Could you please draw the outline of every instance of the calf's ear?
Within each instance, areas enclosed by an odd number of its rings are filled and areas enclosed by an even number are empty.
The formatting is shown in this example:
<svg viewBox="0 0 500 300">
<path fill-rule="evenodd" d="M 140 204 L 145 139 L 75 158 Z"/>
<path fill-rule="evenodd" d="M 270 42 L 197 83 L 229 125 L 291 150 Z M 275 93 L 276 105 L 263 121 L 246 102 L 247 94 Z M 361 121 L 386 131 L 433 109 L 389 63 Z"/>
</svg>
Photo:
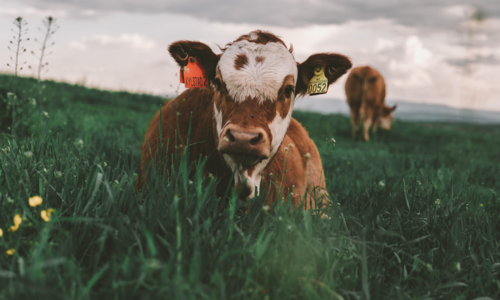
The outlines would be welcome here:
<svg viewBox="0 0 500 300">
<path fill-rule="evenodd" d="M 181 68 L 187 65 L 189 57 L 195 57 L 200 67 L 210 80 L 214 78 L 216 73 L 216 67 L 218 63 L 220 56 L 215 54 L 208 45 L 197 41 L 190 41 L 183 40 L 172 43 L 169 47 L 168 50 L 170 54 L 176 61 Z"/>
<path fill-rule="evenodd" d="M 314 76 L 314 69 L 318 66 L 324 67 L 324 73 L 328 81 L 328 85 L 332 84 L 352 67 L 351 61 L 344 55 L 333 53 L 318 53 L 310 56 L 307 60 L 302 63 L 298 64 L 298 78 L 296 88 L 296 95 L 304 95 L 306 94 L 310 79 Z"/>
</svg>

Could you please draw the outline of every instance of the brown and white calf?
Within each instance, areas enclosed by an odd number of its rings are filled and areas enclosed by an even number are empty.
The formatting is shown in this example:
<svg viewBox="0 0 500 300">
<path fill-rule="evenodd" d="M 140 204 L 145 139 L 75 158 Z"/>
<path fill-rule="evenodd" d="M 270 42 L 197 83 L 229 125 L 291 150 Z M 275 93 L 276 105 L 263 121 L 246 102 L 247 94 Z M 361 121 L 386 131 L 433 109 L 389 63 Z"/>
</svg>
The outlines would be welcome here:
<svg viewBox="0 0 500 300">
<path fill-rule="evenodd" d="M 348 103 L 351 110 L 351 120 L 353 128 L 353 139 L 357 139 L 359 124 L 362 122 L 364 126 L 363 140 L 369 141 L 369 129 L 371 126 L 374 133 L 378 126 L 390 132 L 392 119 L 392 112 L 396 109 L 396 105 L 392 107 L 385 106 L 386 87 L 384 78 L 377 70 L 369 66 L 356 67 L 352 69 L 346 81 L 345 88 Z"/>
<path fill-rule="evenodd" d="M 290 194 L 294 207 L 304 204 L 304 209 L 326 206 L 328 202 L 325 191 L 325 178 L 318 150 L 306 131 L 292 116 L 295 97 L 305 95 L 309 81 L 313 77 L 315 67 L 323 66 L 330 85 L 351 68 L 351 62 L 343 55 L 331 53 L 312 54 L 304 63 L 296 63 L 290 46 L 289 50 L 282 40 L 271 33 L 257 30 L 242 36 L 230 43 L 217 55 L 205 44 L 193 41 L 177 41 L 170 45 L 169 52 L 181 67 L 187 66 L 188 57 L 194 57 L 211 84 L 207 87 L 188 89 L 161 109 L 161 138 L 159 134 L 160 113 L 156 114 L 149 126 L 142 147 L 141 177 L 138 187 L 144 187 L 147 168 L 157 152 L 157 145 L 161 142 L 164 148 L 169 143 L 165 158 L 172 158 L 175 149 L 172 145 L 176 139 L 181 149 L 186 143 L 190 119 L 192 120 L 192 129 L 190 137 L 190 160 L 197 160 L 201 155 L 208 158 L 203 172 L 219 176 L 221 192 L 231 181 L 240 192 L 240 200 L 245 200 L 254 196 L 256 191 L 266 197 L 267 204 L 277 199 L 279 192 L 286 200 Z M 318 207 L 314 202 L 319 198 Z M 259 190 L 261 183 L 263 190 Z"/>
</svg>

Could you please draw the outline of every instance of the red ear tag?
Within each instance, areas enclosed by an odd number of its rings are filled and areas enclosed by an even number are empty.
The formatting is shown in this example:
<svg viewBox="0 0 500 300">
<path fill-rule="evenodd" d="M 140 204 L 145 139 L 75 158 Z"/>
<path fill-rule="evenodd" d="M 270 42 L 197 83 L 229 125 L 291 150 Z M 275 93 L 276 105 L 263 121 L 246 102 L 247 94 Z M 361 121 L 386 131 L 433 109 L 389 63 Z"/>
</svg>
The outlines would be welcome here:
<svg viewBox="0 0 500 300">
<path fill-rule="evenodd" d="M 185 83 L 184 78 L 184 67 L 181 67 L 179 72 L 180 76 L 180 83 Z"/>
<path fill-rule="evenodd" d="M 204 87 L 208 86 L 208 77 L 204 74 L 195 57 L 189 57 L 187 66 L 184 67 L 184 79 L 185 87 L 188 88 Z"/>
</svg>

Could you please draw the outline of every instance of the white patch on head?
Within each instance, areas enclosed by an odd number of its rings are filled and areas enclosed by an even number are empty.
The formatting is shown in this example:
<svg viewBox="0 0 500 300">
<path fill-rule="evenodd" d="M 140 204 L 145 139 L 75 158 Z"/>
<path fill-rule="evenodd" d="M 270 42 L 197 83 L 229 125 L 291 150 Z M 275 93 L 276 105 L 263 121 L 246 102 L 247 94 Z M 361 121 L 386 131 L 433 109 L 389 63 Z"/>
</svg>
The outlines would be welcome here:
<svg viewBox="0 0 500 300">
<path fill-rule="evenodd" d="M 218 111 L 215 102 L 214 104 L 214 113 L 216 122 L 217 138 L 219 139 L 221 134 L 222 128 L 222 111 Z"/>
<path fill-rule="evenodd" d="M 294 104 L 295 96 L 296 95 L 292 94 L 290 108 L 288 114 L 283 118 L 278 111 L 274 119 L 268 126 L 272 134 L 272 139 L 270 153 L 270 157 L 274 156 L 278 150 L 286 134 L 288 127 L 290 123 Z"/>
<path fill-rule="evenodd" d="M 243 101 L 249 97 L 256 98 L 261 102 L 268 100 L 275 100 L 286 76 L 292 74 L 296 83 L 298 72 L 297 65 L 293 56 L 285 46 L 278 42 L 272 42 L 264 45 L 243 40 L 234 43 L 225 50 L 219 61 L 218 65 L 230 96 L 237 102 Z M 239 54 L 246 55 L 248 63 L 238 70 L 235 69 L 235 60 Z M 260 62 L 255 61 L 257 56 L 261 56 L 265 59 Z M 256 34 L 251 32 L 250 39 L 257 39 L 251 36 Z"/>
<path fill-rule="evenodd" d="M 380 117 L 379 120 L 380 127 L 386 130 L 390 130 L 391 128 L 392 117 L 392 113 L 384 117 Z"/>
</svg>

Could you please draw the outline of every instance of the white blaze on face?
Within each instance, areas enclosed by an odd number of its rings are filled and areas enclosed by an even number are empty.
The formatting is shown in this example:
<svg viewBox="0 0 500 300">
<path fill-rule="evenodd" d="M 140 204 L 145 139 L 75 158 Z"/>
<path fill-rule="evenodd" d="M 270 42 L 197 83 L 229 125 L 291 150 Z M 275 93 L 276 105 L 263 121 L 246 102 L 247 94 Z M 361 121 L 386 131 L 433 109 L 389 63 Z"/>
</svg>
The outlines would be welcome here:
<svg viewBox="0 0 500 300">
<path fill-rule="evenodd" d="M 222 112 L 218 110 L 217 109 L 215 102 L 214 105 L 214 114 L 216 122 L 217 138 L 218 139 L 219 139 L 221 134 L 222 128 L 222 121 L 223 117 L 222 116 Z M 218 143 L 218 140 L 217 141 Z"/>
<path fill-rule="evenodd" d="M 226 49 L 221 57 L 218 65 L 220 69 L 222 77 L 228 90 L 229 96 L 238 102 L 243 101 L 248 98 L 256 98 L 261 102 L 266 100 L 275 101 L 284 79 L 286 76 L 292 74 L 296 82 L 298 70 L 296 62 L 293 56 L 285 46 L 278 42 L 274 42 L 265 44 L 258 44 L 245 40 L 234 43 Z M 239 55 L 244 55 L 247 59 L 247 63 L 237 70 L 235 67 L 235 61 Z"/>
<path fill-rule="evenodd" d="M 380 127 L 386 130 L 390 130 L 391 128 L 392 117 L 392 113 L 384 117 L 379 118 L 379 121 Z"/>
</svg>

